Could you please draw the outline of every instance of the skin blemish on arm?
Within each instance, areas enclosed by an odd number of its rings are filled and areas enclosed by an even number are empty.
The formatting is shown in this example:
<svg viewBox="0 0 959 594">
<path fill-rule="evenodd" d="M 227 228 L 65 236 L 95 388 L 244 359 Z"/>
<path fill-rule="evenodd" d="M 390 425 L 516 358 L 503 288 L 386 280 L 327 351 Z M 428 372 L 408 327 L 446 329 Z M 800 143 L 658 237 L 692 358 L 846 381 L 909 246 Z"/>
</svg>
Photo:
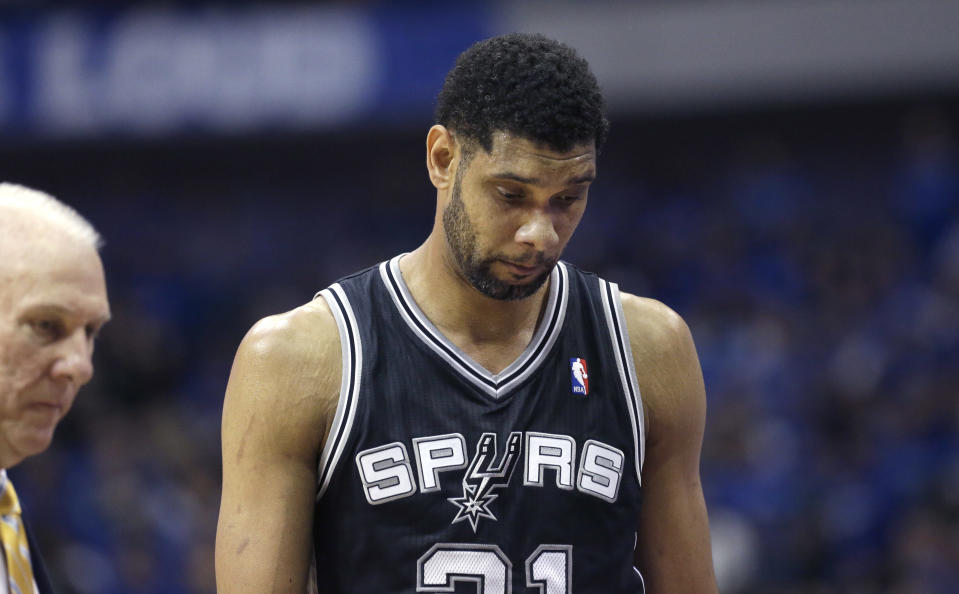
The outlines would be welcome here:
<svg viewBox="0 0 959 594">
<path fill-rule="evenodd" d="M 254 419 L 251 417 L 249 421 L 242 437 L 237 451 L 236 460 L 239 461 L 241 460 L 244 452 L 246 442 L 249 435 L 252 430 Z"/>
<path fill-rule="evenodd" d="M 241 543 L 237 548 L 236 553 L 238 557 L 245 549 L 248 545 L 249 543 L 249 539 L 247 536 Z"/>
</svg>

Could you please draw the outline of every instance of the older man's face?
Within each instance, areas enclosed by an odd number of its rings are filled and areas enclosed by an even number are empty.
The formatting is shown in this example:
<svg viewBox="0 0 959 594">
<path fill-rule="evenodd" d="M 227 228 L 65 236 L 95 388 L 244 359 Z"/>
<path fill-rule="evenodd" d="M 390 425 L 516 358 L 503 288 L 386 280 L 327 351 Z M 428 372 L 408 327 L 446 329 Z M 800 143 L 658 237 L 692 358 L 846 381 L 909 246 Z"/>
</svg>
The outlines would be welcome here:
<svg viewBox="0 0 959 594">
<path fill-rule="evenodd" d="M 110 316 L 103 269 L 99 256 L 94 248 L 70 237 L 54 234 L 41 234 L 27 246 L 0 239 L 0 468 L 8 468 L 25 458 L 48 448 L 57 424 L 69 410 L 80 387 L 87 383 L 93 375 L 92 356 L 96 335 Z"/>
</svg>

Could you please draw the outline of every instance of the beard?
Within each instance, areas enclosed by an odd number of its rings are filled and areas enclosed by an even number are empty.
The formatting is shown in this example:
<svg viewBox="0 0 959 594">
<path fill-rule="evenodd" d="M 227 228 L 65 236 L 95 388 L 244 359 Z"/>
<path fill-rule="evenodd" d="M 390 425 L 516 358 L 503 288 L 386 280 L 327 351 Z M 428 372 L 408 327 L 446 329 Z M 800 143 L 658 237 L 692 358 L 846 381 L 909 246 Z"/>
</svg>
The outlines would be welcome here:
<svg viewBox="0 0 959 594">
<path fill-rule="evenodd" d="M 460 185 L 462 169 L 457 172 L 451 192 L 451 199 L 443 214 L 444 231 L 455 262 L 459 270 L 471 285 L 482 294 L 493 299 L 510 301 L 523 299 L 536 293 L 548 279 L 557 260 L 553 259 L 546 259 L 542 252 L 521 259 L 501 257 L 483 257 L 478 252 L 476 231 L 465 210 L 465 206 L 461 199 Z M 491 271 L 492 265 L 502 259 L 528 266 L 545 265 L 542 273 L 524 284 L 514 284 L 498 279 Z"/>
</svg>

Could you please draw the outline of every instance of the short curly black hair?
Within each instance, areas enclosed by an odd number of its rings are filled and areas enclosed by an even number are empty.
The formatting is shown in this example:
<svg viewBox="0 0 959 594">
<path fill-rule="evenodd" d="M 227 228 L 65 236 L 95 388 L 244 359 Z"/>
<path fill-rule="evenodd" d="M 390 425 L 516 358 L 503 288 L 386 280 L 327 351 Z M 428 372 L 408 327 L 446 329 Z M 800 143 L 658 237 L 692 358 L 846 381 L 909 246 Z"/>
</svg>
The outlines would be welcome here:
<svg viewBox="0 0 959 594">
<path fill-rule="evenodd" d="M 609 127 L 604 99 L 596 79 L 587 62 L 569 46 L 538 34 L 513 33 L 480 41 L 464 51 L 448 74 L 437 100 L 435 120 L 468 142 L 478 142 L 488 153 L 492 148 L 493 132 L 502 131 L 540 143 L 563 153 L 577 144 L 593 141 L 598 152 L 605 143 Z"/>
</svg>

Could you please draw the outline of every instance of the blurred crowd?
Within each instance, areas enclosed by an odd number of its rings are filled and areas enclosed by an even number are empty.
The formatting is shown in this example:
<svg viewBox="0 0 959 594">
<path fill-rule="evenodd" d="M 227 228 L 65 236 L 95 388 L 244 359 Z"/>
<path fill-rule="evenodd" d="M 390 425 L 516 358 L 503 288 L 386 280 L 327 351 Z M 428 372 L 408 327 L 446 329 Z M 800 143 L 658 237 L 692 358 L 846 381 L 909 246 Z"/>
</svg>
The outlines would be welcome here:
<svg viewBox="0 0 959 594">
<path fill-rule="evenodd" d="M 565 257 L 618 283 L 625 290 L 663 300 L 685 317 L 697 342 L 710 402 L 702 466 L 718 576 L 724 593 L 843 593 L 944 594 L 959 591 L 959 147 L 955 114 L 947 109 L 895 108 L 864 116 L 855 106 L 794 118 L 783 112 L 762 118 L 705 115 L 681 121 L 615 122 L 585 218 Z M 97 375 L 60 429 L 51 450 L 12 471 L 58 582 L 66 593 L 213 593 L 213 546 L 220 482 L 219 415 L 234 350 L 245 332 L 259 317 L 293 308 L 339 277 L 417 246 L 432 224 L 434 197 L 422 164 L 424 128 L 357 131 L 306 137 L 191 139 L 121 145 L 36 147 L 4 155 L 20 182 L 38 186 L 74 204 L 97 225 L 108 243 L 103 251 L 114 315 L 96 351 Z"/>
</svg>

